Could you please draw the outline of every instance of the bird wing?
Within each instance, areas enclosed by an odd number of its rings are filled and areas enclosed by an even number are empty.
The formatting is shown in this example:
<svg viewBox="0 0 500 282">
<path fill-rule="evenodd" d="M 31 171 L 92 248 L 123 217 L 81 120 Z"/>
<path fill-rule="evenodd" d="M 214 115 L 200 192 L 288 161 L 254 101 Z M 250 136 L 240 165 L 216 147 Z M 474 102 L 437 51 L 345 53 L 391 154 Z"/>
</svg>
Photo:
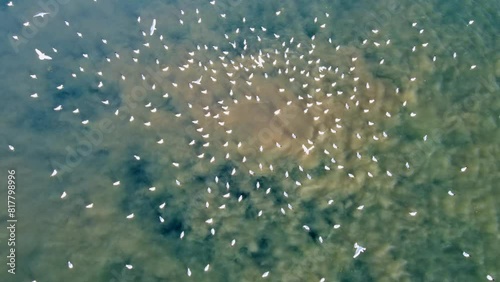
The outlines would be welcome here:
<svg viewBox="0 0 500 282">
<path fill-rule="evenodd" d="M 302 143 L 302 147 L 305 153 L 308 154 L 309 152 L 308 148 L 303 144 Z"/>
<path fill-rule="evenodd" d="M 35 52 L 36 52 L 38 56 L 43 56 L 44 55 L 40 50 L 36 49 L 35 48 Z"/>
<path fill-rule="evenodd" d="M 150 28 L 150 35 L 154 35 L 153 34 L 156 29 L 156 19 L 153 19 L 153 22 Z"/>
</svg>

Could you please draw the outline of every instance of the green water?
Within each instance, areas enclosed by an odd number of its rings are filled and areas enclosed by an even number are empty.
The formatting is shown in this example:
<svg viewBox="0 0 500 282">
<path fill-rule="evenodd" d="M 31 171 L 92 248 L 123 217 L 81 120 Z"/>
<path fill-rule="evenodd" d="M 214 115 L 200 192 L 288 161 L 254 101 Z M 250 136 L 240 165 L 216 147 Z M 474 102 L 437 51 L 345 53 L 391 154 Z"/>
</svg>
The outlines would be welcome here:
<svg viewBox="0 0 500 282">
<path fill-rule="evenodd" d="M 1 281 L 261 281 L 437 281 L 488 281 L 487 275 L 500 278 L 500 186 L 500 129 L 500 40 L 499 1 L 270 1 L 216 0 L 215 6 L 206 1 L 69 1 L 51 2 L 51 14 L 34 20 L 33 15 L 46 9 L 40 2 L 0 7 L 2 111 L 0 123 L 2 195 L 0 219 L 7 226 L 7 170 L 16 170 L 16 275 L 7 272 L 8 230 L 0 231 Z M 367 249 L 354 259 L 355 242 Z M 54 58 L 39 61 L 35 48 Z M 158 21 L 154 36 L 148 36 L 153 17 Z M 262 51 L 263 68 L 251 67 Z M 310 147 L 315 143 L 308 156 L 301 147 Z M 203 75 L 201 84 L 192 83 Z"/>
</svg>

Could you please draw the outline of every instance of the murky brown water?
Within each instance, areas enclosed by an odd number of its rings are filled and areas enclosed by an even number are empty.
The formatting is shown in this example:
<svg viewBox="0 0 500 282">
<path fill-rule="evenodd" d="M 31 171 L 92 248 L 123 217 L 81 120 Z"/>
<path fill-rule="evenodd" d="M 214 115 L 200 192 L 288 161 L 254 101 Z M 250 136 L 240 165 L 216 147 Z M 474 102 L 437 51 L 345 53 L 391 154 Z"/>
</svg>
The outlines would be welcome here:
<svg viewBox="0 0 500 282">
<path fill-rule="evenodd" d="M 498 4 L 485 1 L 474 3 L 385 1 L 381 2 L 217 1 L 212 5 L 208 2 L 184 3 L 155 1 L 146 3 L 84 2 L 54 2 L 57 9 L 40 22 L 32 16 L 45 8 L 16 2 L 1 11 L 9 46 L 2 46 L 4 98 L 1 126 L 4 143 L 2 167 L 17 170 L 17 264 L 15 276 L 3 271 L 1 281 L 321 281 L 487 281 L 487 275 L 498 278 L 498 188 L 499 149 L 498 50 Z M 41 61 L 36 56 L 36 47 L 54 59 Z M 152 18 L 158 20 L 154 36 L 149 35 Z M 367 250 L 354 258 L 356 242 Z M 8 250 L 5 243 L 0 252 L 5 259 Z"/>
</svg>

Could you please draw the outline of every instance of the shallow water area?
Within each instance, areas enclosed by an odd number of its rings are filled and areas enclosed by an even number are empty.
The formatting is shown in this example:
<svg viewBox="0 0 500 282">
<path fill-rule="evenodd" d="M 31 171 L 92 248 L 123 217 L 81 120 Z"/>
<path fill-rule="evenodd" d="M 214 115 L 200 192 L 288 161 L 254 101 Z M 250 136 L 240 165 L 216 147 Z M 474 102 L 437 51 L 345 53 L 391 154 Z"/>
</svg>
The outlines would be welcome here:
<svg viewBox="0 0 500 282">
<path fill-rule="evenodd" d="M 0 271 L 0 281 L 428 281 L 487 281 L 498 277 L 499 225 L 500 129 L 498 34 L 500 30 L 500 5 L 494 1 L 350 1 L 154 1 L 126 3 L 102 0 L 54 2 L 50 6 L 14 1 L 0 9 L 3 37 L 1 79 L 4 89 L 0 127 L 2 139 L 2 177 L 7 178 L 7 170 L 16 170 L 16 275 Z M 7 201 L 1 201 L 0 219 L 8 222 Z M 8 252 L 7 243 L 1 243 L 0 252 L 6 265 Z M 355 243 L 367 249 L 357 257 Z M 40 60 L 35 48 L 52 58 Z M 0 241 L 5 242 L 10 234 L 0 231 Z M 43 18 L 32 16 L 51 8 Z"/>
</svg>

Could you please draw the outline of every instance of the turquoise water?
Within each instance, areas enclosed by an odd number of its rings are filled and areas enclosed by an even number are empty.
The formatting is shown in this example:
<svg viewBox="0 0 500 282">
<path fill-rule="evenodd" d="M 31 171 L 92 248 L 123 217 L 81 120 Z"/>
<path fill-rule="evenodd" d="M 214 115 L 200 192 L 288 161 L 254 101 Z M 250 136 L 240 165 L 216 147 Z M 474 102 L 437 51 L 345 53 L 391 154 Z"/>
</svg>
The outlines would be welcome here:
<svg viewBox="0 0 500 282">
<path fill-rule="evenodd" d="M 16 170 L 16 275 L 7 273 L 8 230 L 0 231 L 0 251 L 4 267 L 0 281 L 323 281 L 486 281 L 500 277 L 499 194 L 500 141 L 499 59 L 500 3 L 493 1 L 219 1 L 156 1 L 125 3 L 114 1 L 69 1 L 19 3 L 1 8 L 2 37 L 1 52 L 2 117 L 1 121 L 1 176 L 7 183 L 7 170 Z M 7 200 L 1 202 L 0 217 L 7 227 Z M 53 58 L 39 61 L 35 48 Z M 367 249 L 354 259 L 356 243 Z M 45 10 L 51 13 L 39 19 L 32 16 Z M 157 21 L 153 36 L 149 35 L 153 18 Z M 7 198 L 7 185 L 1 196 Z"/>
</svg>

